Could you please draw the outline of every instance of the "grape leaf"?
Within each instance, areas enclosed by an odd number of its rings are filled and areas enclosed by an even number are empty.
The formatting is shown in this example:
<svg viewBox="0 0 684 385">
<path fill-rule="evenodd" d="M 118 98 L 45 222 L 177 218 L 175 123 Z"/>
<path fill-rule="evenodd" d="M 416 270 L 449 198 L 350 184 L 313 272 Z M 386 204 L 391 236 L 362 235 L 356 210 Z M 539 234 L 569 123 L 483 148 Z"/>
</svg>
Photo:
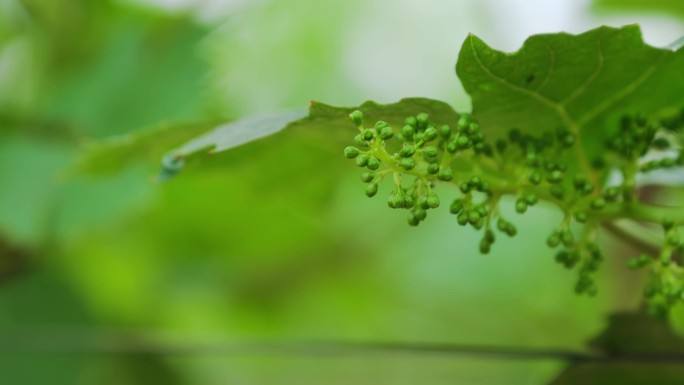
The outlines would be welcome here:
<svg viewBox="0 0 684 385">
<path fill-rule="evenodd" d="M 669 15 L 675 15 L 680 17 L 684 17 L 684 2 L 677 0 L 651 0 L 647 2 L 640 0 L 595 0 L 594 3 L 595 7 L 600 10 L 606 9 L 615 10 L 623 9 L 628 10 L 660 12 Z"/>
<path fill-rule="evenodd" d="M 620 28 L 602 27 L 577 35 L 564 33 L 536 35 L 527 39 L 520 50 L 511 54 L 495 50 L 473 34 L 468 36 L 461 49 L 456 71 L 466 91 L 472 97 L 473 113 L 485 131 L 493 136 L 501 135 L 513 126 L 531 134 L 550 130 L 565 129 L 575 133 L 579 140 L 577 157 L 590 159 L 599 155 L 604 138 L 615 130 L 622 115 L 639 113 L 654 117 L 667 115 L 684 106 L 684 50 L 662 49 L 652 47 L 644 43 L 638 25 L 630 25 Z"/>
<path fill-rule="evenodd" d="M 346 143 L 351 140 L 348 134 L 355 129 L 348 116 L 354 110 L 362 110 L 369 125 L 378 120 L 385 120 L 391 125 L 401 125 L 407 116 L 416 114 L 420 112 L 428 112 L 437 122 L 455 124 L 457 120 L 457 116 L 454 110 L 447 104 L 439 101 L 422 98 L 406 98 L 396 103 L 383 105 L 369 100 L 357 107 L 336 107 L 313 101 L 310 104 L 308 112 L 301 110 L 288 111 L 242 119 L 219 127 L 206 134 L 187 143 L 171 153 L 181 157 L 193 154 L 201 150 L 209 149 L 214 153 L 224 151 L 277 132 L 286 128 L 293 128 L 306 129 L 313 128 L 320 133 L 331 134 L 338 137 Z"/>
<path fill-rule="evenodd" d="M 379 120 L 385 120 L 391 125 L 400 126 L 408 116 L 424 112 L 429 114 L 434 121 L 445 124 L 456 124 L 459 115 L 447 104 L 439 101 L 423 98 L 406 98 L 396 103 L 383 105 L 369 100 L 357 107 L 336 107 L 313 101 L 310 104 L 308 112 L 300 110 L 294 110 L 247 118 L 223 125 L 171 151 L 163 160 L 160 178 L 164 180 L 176 174 L 182 167 L 184 158 L 204 152 L 209 153 L 221 152 L 276 133 L 284 129 L 297 130 L 306 130 L 307 134 L 319 136 L 323 140 L 339 144 L 340 148 L 346 144 L 350 143 L 356 129 L 349 119 L 349 114 L 356 109 L 363 111 L 368 126 Z"/>
</svg>

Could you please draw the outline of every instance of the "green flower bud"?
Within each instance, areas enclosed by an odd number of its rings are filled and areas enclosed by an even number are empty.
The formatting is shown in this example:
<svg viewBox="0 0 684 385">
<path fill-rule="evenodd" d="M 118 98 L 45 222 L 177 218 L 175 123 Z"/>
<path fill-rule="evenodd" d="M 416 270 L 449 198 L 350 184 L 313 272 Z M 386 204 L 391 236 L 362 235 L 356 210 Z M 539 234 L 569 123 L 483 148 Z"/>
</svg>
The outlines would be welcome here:
<svg viewBox="0 0 684 385">
<path fill-rule="evenodd" d="M 360 146 L 364 147 L 368 147 L 368 143 L 367 142 L 362 134 L 357 134 L 354 138 L 355 143 Z"/>
<path fill-rule="evenodd" d="M 521 213 L 521 214 L 526 212 L 527 210 L 528 205 L 526 201 L 523 199 L 520 198 L 516 200 L 515 208 L 516 212 Z"/>
<path fill-rule="evenodd" d="M 603 194 L 606 200 L 609 201 L 613 202 L 619 199 L 620 192 L 620 188 L 618 187 L 610 187 L 605 190 L 604 194 Z"/>
<path fill-rule="evenodd" d="M 505 231 L 506 232 L 508 236 L 513 237 L 517 234 L 517 229 L 513 224 L 509 223 Z"/>
<path fill-rule="evenodd" d="M 372 197 L 376 195 L 378 191 L 378 184 L 376 183 L 369 183 L 366 187 L 365 193 L 367 197 Z"/>
<path fill-rule="evenodd" d="M 536 171 L 535 171 L 530 175 L 529 180 L 531 184 L 537 185 L 541 183 L 542 179 L 542 177 L 540 173 Z"/>
<path fill-rule="evenodd" d="M 432 163 L 428 165 L 427 170 L 430 175 L 434 175 L 438 173 L 440 170 L 440 168 L 438 164 L 436 163 Z"/>
<path fill-rule="evenodd" d="M 442 125 L 439 132 L 441 137 L 445 139 L 448 139 L 451 135 L 451 128 L 447 125 Z"/>
<path fill-rule="evenodd" d="M 435 208 L 439 207 L 440 203 L 439 197 L 433 192 L 430 192 L 427 197 L 427 203 L 429 207 L 434 209 Z"/>
<path fill-rule="evenodd" d="M 551 183 L 558 183 L 562 180 L 563 176 L 563 173 L 559 170 L 555 170 L 553 171 L 547 175 L 547 181 Z"/>
<path fill-rule="evenodd" d="M 466 182 L 462 182 L 459 186 L 460 191 L 465 194 L 469 193 L 470 191 L 470 187 L 468 183 Z"/>
<path fill-rule="evenodd" d="M 377 170 L 380 166 L 380 160 L 374 157 L 370 157 L 367 163 L 367 167 L 371 170 Z"/>
<path fill-rule="evenodd" d="M 424 128 L 428 125 L 429 119 L 429 115 L 426 113 L 419 113 L 416 117 L 417 126 L 420 128 Z"/>
<path fill-rule="evenodd" d="M 365 167 L 367 165 L 369 158 L 367 155 L 362 154 L 358 156 L 357 156 L 355 161 L 357 166 L 361 167 Z"/>
<path fill-rule="evenodd" d="M 401 133 L 406 140 L 412 140 L 415 134 L 415 130 L 413 126 L 409 125 L 404 125 L 402 128 Z"/>
<path fill-rule="evenodd" d="M 564 191 L 561 185 L 552 185 L 549 191 L 551 195 L 557 199 L 562 200 L 564 196 Z"/>
<path fill-rule="evenodd" d="M 471 146 L 471 142 L 469 138 L 466 136 L 459 136 L 457 140 L 456 139 L 456 144 L 459 149 L 466 149 L 470 147 Z"/>
<path fill-rule="evenodd" d="M 399 166 L 406 170 L 410 170 L 414 168 L 416 165 L 416 161 L 412 158 L 404 158 L 399 162 Z"/>
<path fill-rule="evenodd" d="M 388 127 L 388 123 L 384 121 L 377 121 L 374 126 L 374 129 L 379 133 L 383 128 Z"/>
<path fill-rule="evenodd" d="M 491 192 L 491 185 L 487 182 L 482 181 L 478 189 L 478 191 L 485 193 L 487 193 L 487 194 Z"/>
<path fill-rule="evenodd" d="M 457 142 L 451 141 L 446 146 L 446 150 L 451 154 L 453 154 L 457 152 L 458 148 Z"/>
<path fill-rule="evenodd" d="M 451 168 L 447 166 L 445 167 L 440 169 L 438 175 L 437 174 L 438 179 L 442 180 L 443 181 L 449 181 L 453 180 L 453 172 Z"/>
<path fill-rule="evenodd" d="M 584 223 L 586 222 L 588 218 L 586 212 L 576 212 L 574 216 L 575 220 L 580 223 Z"/>
<path fill-rule="evenodd" d="M 590 207 L 594 210 L 600 210 L 604 208 L 606 204 L 606 201 L 602 198 L 598 198 L 591 202 Z"/>
<path fill-rule="evenodd" d="M 463 203 L 462 199 L 455 199 L 450 206 L 450 213 L 455 214 L 457 214 L 461 212 L 463 208 Z"/>
<path fill-rule="evenodd" d="M 417 121 L 415 117 L 411 116 L 410 116 L 406 118 L 405 123 L 405 124 L 410 126 L 412 127 L 416 127 L 417 125 Z"/>
<path fill-rule="evenodd" d="M 505 232 L 508 227 L 509 223 L 502 218 L 499 218 L 497 222 L 497 229 L 500 231 Z"/>
<path fill-rule="evenodd" d="M 360 154 L 360 150 L 358 148 L 351 146 L 349 146 L 344 149 L 344 154 L 346 158 L 351 159 L 355 158 Z"/>
<path fill-rule="evenodd" d="M 472 210 L 468 212 L 468 221 L 471 225 L 475 225 L 479 220 L 480 222 L 481 217 L 480 213 L 476 210 Z"/>
<path fill-rule="evenodd" d="M 408 216 L 408 223 L 409 225 L 414 227 L 419 225 L 420 221 L 413 212 L 410 212 Z"/>
<path fill-rule="evenodd" d="M 351 120 L 355 125 L 359 126 L 363 124 L 363 114 L 361 111 L 357 110 L 356 110 L 351 113 L 350 114 L 349 116 Z"/>
<path fill-rule="evenodd" d="M 554 248 L 558 246 L 561 242 L 561 237 L 559 232 L 555 231 L 547 238 L 546 244 L 551 248 Z"/>
<path fill-rule="evenodd" d="M 484 238 L 480 241 L 479 248 L 480 253 L 484 254 L 488 254 L 491 250 L 491 244 Z"/>
<path fill-rule="evenodd" d="M 392 128 L 388 126 L 386 126 L 382 128 L 379 133 L 380 137 L 384 140 L 388 140 L 392 138 L 394 134 Z"/>
<path fill-rule="evenodd" d="M 425 220 L 427 216 L 427 211 L 421 208 L 415 208 L 414 211 L 414 213 L 417 219 L 418 219 L 421 221 Z"/>
<path fill-rule="evenodd" d="M 470 119 L 469 116 L 465 115 L 461 115 L 461 116 L 458 121 L 457 127 L 459 132 L 465 131 L 468 127 L 470 123 Z"/>
<path fill-rule="evenodd" d="M 571 231 L 567 229 L 566 229 L 561 232 L 560 238 L 564 246 L 569 247 L 573 245 L 574 243 L 574 237 Z"/>
<path fill-rule="evenodd" d="M 475 189 L 479 188 L 482 182 L 480 178 L 478 176 L 474 176 L 472 177 L 471 177 L 468 183 L 471 189 Z"/>
<path fill-rule="evenodd" d="M 363 131 L 363 138 L 367 141 L 372 140 L 375 136 L 375 132 L 374 134 L 373 130 L 367 129 Z"/>
<path fill-rule="evenodd" d="M 461 211 L 461 212 L 457 217 L 457 221 L 459 225 L 463 226 L 467 224 L 469 220 L 469 215 L 467 211 Z"/>
<path fill-rule="evenodd" d="M 435 139 L 436 139 L 438 134 L 436 129 L 431 126 L 427 128 L 423 134 L 423 137 L 424 141 L 429 142 Z"/>
<path fill-rule="evenodd" d="M 429 157 L 436 157 L 438 154 L 438 150 L 436 147 L 432 146 L 428 146 L 423 149 L 423 154 L 424 154 Z"/>
<path fill-rule="evenodd" d="M 532 206 L 538 203 L 539 199 L 537 195 L 533 193 L 529 193 L 525 196 L 525 200 L 529 206 Z"/>
<path fill-rule="evenodd" d="M 411 145 L 409 144 L 405 144 L 399 151 L 399 155 L 403 158 L 407 158 L 411 157 L 416 153 L 416 149 Z"/>
<path fill-rule="evenodd" d="M 372 181 L 375 177 L 374 173 L 370 172 L 363 172 L 365 173 L 361 174 L 361 180 L 366 183 L 368 183 Z"/>
<path fill-rule="evenodd" d="M 475 135 L 479 130 L 479 123 L 478 123 L 474 121 L 470 123 L 467 128 L 466 131 L 469 135 Z"/>
</svg>

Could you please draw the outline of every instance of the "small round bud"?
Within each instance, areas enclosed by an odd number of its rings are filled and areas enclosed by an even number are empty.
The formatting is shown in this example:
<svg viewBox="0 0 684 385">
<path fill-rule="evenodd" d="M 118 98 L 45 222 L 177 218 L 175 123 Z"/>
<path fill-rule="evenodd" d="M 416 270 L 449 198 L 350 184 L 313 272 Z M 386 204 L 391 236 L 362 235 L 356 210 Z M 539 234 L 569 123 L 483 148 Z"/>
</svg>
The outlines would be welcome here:
<svg viewBox="0 0 684 385">
<path fill-rule="evenodd" d="M 388 127 L 388 123 L 384 121 L 377 121 L 374 126 L 374 129 L 379 133 L 383 128 Z"/>
<path fill-rule="evenodd" d="M 478 176 L 475 176 L 471 177 L 468 183 L 472 190 L 473 189 L 478 189 L 480 186 L 482 182 L 480 178 Z"/>
<path fill-rule="evenodd" d="M 414 116 L 410 116 L 406 118 L 405 123 L 405 124 L 410 126 L 415 127 L 417 126 L 417 121 L 415 117 Z"/>
<path fill-rule="evenodd" d="M 373 139 L 375 136 L 375 132 L 374 134 L 373 130 L 367 129 L 363 131 L 363 138 L 368 141 Z"/>
<path fill-rule="evenodd" d="M 530 183 L 537 185 L 541 183 L 542 179 L 542 177 L 540 173 L 536 171 L 532 173 L 529 178 Z"/>
<path fill-rule="evenodd" d="M 431 126 L 427 128 L 423 134 L 423 137 L 424 141 L 429 142 L 435 139 L 436 139 L 438 134 L 436 129 Z"/>
<path fill-rule="evenodd" d="M 481 217 L 480 213 L 476 210 L 472 210 L 468 212 L 468 221 L 471 225 L 475 225 L 476 223 L 480 221 Z"/>
<path fill-rule="evenodd" d="M 551 183 L 557 183 L 561 181 L 563 177 L 563 173 L 559 170 L 555 170 L 553 171 L 547 175 L 547 181 Z"/>
<path fill-rule="evenodd" d="M 386 126 L 382 128 L 379 133 L 380 137 L 384 140 L 388 140 L 392 138 L 394 134 L 392 128 L 388 126 Z"/>
<path fill-rule="evenodd" d="M 445 167 L 440 169 L 438 175 L 437 174 L 438 179 L 442 180 L 443 181 L 449 181 L 453 180 L 453 172 L 451 168 L 447 166 Z"/>
<path fill-rule="evenodd" d="M 429 119 L 429 115 L 426 113 L 419 113 L 416 117 L 417 126 L 420 128 L 424 128 L 428 125 Z"/>
<path fill-rule="evenodd" d="M 371 182 L 374 178 L 375 177 L 374 173 L 370 172 L 363 172 L 365 173 L 361 174 L 361 180 L 366 183 L 367 183 Z"/>
<path fill-rule="evenodd" d="M 439 207 L 440 203 L 440 201 L 438 197 L 435 193 L 432 192 L 428 194 L 427 199 L 427 203 L 429 207 L 434 209 L 435 208 Z"/>
<path fill-rule="evenodd" d="M 448 139 L 451 135 L 451 128 L 447 125 L 442 125 L 439 132 L 441 137 L 445 139 Z"/>
<path fill-rule="evenodd" d="M 478 189 L 478 191 L 485 193 L 487 193 L 487 194 L 491 192 L 491 185 L 487 182 L 482 181 Z"/>
<path fill-rule="evenodd" d="M 436 147 L 432 146 L 428 146 L 423 149 L 423 154 L 430 157 L 434 157 L 438 155 L 438 150 Z"/>
<path fill-rule="evenodd" d="M 586 222 L 588 218 L 586 212 L 576 212 L 574 216 L 575 220 L 580 223 L 584 223 Z"/>
<path fill-rule="evenodd" d="M 503 232 L 505 232 L 508 227 L 509 223 L 502 218 L 499 218 L 497 222 L 497 229 Z"/>
<path fill-rule="evenodd" d="M 409 225 L 414 227 L 419 225 L 420 221 L 413 212 L 410 212 L 408 216 L 408 223 Z"/>
<path fill-rule="evenodd" d="M 469 220 L 469 216 L 467 211 L 462 211 L 460 212 L 462 213 L 458 214 L 457 221 L 459 225 L 463 226 L 467 224 Z"/>
<path fill-rule="evenodd" d="M 554 248 L 560 245 L 561 241 L 561 237 L 559 233 L 560 232 L 554 231 L 547 239 L 546 243 L 550 248 Z"/>
<path fill-rule="evenodd" d="M 552 196 L 557 199 L 562 200 L 564 196 L 564 191 L 561 185 L 552 185 L 549 191 Z"/>
<path fill-rule="evenodd" d="M 414 168 L 416 165 L 416 161 L 412 158 L 404 158 L 399 162 L 399 166 L 406 170 L 410 170 Z"/>
<path fill-rule="evenodd" d="M 484 238 L 480 241 L 479 248 L 480 253 L 484 254 L 488 254 L 491 250 L 491 244 Z"/>
<path fill-rule="evenodd" d="M 359 126 L 363 124 L 363 115 L 361 111 L 359 110 L 354 110 L 349 116 L 351 120 L 355 125 Z"/>
<path fill-rule="evenodd" d="M 452 154 L 456 153 L 458 149 L 458 145 L 457 142 L 451 141 L 446 146 L 446 150 L 451 154 Z"/>
<path fill-rule="evenodd" d="M 378 191 L 378 184 L 376 183 L 369 183 L 366 187 L 365 193 L 367 197 L 372 197 L 376 195 Z"/>
<path fill-rule="evenodd" d="M 434 175 L 438 173 L 440 170 L 440 168 L 438 164 L 436 163 L 432 163 L 428 165 L 427 170 L 430 175 Z"/>
<path fill-rule="evenodd" d="M 421 208 L 415 208 L 414 211 L 414 213 L 417 219 L 418 219 L 421 221 L 425 220 L 427 216 L 427 211 Z"/>
<path fill-rule="evenodd" d="M 594 210 L 600 210 L 604 208 L 606 204 L 606 201 L 602 198 L 598 198 L 591 202 L 590 207 Z"/>
<path fill-rule="evenodd" d="M 517 229 L 513 224 L 509 223 L 505 231 L 506 232 L 508 236 L 513 237 L 517 234 Z"/>
<path fill-rule="evenodd" d="M 360 150 L 358 148 L 351 146 L 349 146 L 344 149 L 344 154 L 346 158 L 351 159 L 355 158 L 360 154 Z"/>
<path fill-rule="evenodd" d="M 526 212 L 528 207 L 528 206 L 527 202 L 523 199 L 520 198 L 516 200 L 515 208 L 516 212 L 521 213 L 521 214 Z"/>
<path fill-rule="evenodd" d="M 457 127 L 459 132 L 465 131 L 468 127 L 470 123 L 470 119 L 469 116 L 464 114 L 465 115 L 461 115 L 458 121 Z"/>
<path fill-rule="evenodd" d="M 402 128 L 401 133 L 406 140 L 412 140 L 415 134 L 415 130 L 413 126 L 409 125 L 404 125 Z"/>
<path fill-rule="evenodd" d="M 374 157 L 371 157 L 368 159 L 367 166 L 370 170 L 377 170 L 380 166 L 381 163 L 380 160 Z"/>
<path fill-rule="evenodd" d="M 470 139 L 466 136 L 459 136 L 457 140 L 456 139 L 456 144 L 459 149 L 467 149 L 469 146 L 470 148 L 471 143 Z"/>
<path fill-rule="evenodd" d="M 355 161 L 357 166 L 361 167 L 365 167 L 367 165 L 369 158 L 367 155 L 362 154 L 358 156 L 357 156 Z"/>
<path fill-rule="evenodd" d="M 415 154 L 415 150 L 414 146 L 409 144 L 406 144 L 400 149 L 399 154 L 401 157 L 406 158 L 413 156 Z"/>
<path fill-rule="evenodd" d="M 459 186 L 460 191 L 465 194 L 469 193 L 470 191 L 470 187 L 468 183 L 466 182 L 462 182 Z"/>
<path fill-rule="evenodd" d="M 539 199 L 537 195 L 533 193 L 528 193 L 524 198 L 528 205 L 531 206 L 536 205 L 534 204 L 538 203 Z"/>
<path fill-rule="evenodd" d="M 613 202 L 617 200 L 618 200 L 620 193 L 620 189 L 617 187 L 610 187 L 605 190 L 605 191 L 603 195 L 607 201 Z"/>
<path fill-rule="evenodd" d="M 560 238 L 564 246 L 569 247 L 573 245 L 574 243 L 574 237 L 571 231 L 567 229 L 566 229 L 561 232 Z"/>
<path fill-rule="evenodd" d="M 454 214 L 458 214 L 462 211 L 463 207 L 463 201 L 460 199 L 455 199 L 450 206 L 450 213 Z"/>
<path fill-rule="evenodd" d="M 368 143 L 367 142 L 362 134 L 357 134 L 354 138 L 355 143 L 360 146 L 364 147 L 368 147 Z"/>
</svg>

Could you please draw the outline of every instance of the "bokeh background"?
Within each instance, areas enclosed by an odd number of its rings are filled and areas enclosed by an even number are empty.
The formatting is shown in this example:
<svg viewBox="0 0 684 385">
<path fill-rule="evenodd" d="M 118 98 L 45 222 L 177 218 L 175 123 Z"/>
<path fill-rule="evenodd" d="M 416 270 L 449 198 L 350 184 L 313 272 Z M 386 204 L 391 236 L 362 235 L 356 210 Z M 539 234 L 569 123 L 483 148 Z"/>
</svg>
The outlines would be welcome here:
<svg viewBox="0 0 684 385">
<path fill-rule="evenodd" d="M 541 207 L 522 217 L 515 216 L 520 233 L 515 240 L 501 239 L 488 257 L 477 254 L 477 233 L 459 227 L 444 209 L 417 228 L 408 228 L 403 214 L 389 210 L 381 200 L 367 200 L 355 169 L 321 137 L 286 132 L 214 157 L 163 184 L 153 183 L 159 159 L 142 157 L 121 171 L 97 175 L 64 176 L 88 141 L 129 133 L 164 122 L 187 122 L 232 118 L 306 105 L 311 98 L 335 105 L 356 105 L 367 99 L 388 103 L 410 95 L 442 99 L 465 111 L 470 104 L 453 71 L 461 41 L 472 31 L 498 49 L 514 51 L 529 34 L 562 31 L 577 33 L 601 25 L 641 24 L 646 42 L 663 47 L 684 34 L 684 7 L 680 1 L 474 0 L 470 1 L 348 0 L 344 1 L 266 0 L 0 0 L 0 351 L 0 384 L 37 384 L 544 384 L 565 367 L 564 361 L 520 361 L 416 353 L 318 356 L 260 352 L 232 355 L 202 347 L 259 341 L 282 342 L 317 340 L 364 342 L 450 343 L 582 350 L 586 341 L 604 328 L 607 313 L 638 307 L 642 277 L 623 268 L 632 251 L 615 247 L 601 274 L 599 296 L 589 299 L 573 295 L 574 276 L 555 263 L 544 243 L 546 229 L 559 219 L 558 213 Z M 150 344 L 164 347 L 143 354 L 105 353 L 113 345 L 128 350 Z M 674 312 L 675 326 L 684 330 L 684 311 Z M 34 345 L 54 351 L 24 353 Z"/>
</svg>

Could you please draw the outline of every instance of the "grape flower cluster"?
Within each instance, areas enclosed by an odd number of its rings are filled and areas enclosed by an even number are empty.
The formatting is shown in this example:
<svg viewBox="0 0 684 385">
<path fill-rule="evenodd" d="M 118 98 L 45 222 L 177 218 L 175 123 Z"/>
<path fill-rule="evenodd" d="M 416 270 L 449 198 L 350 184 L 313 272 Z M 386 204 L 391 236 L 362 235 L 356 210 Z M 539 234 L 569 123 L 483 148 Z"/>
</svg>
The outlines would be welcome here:
<svg viewBox="0 0 684 385">
<path fill-rule="evenodd" d="M 579 138 L 577 133 L 562 129 L 534 135 L 512 128 L 505 136 L 492 141 L 486 137 L 477 120 L 468 114 L 461 114 L 452 126 L 433 121 L 427 113 L 408 116 L 399 128 L 381 120 L 367 127 L 362 111 L 357 110 L 348 115 L 359 132 L 354 138 L 355 145 L 344 148 L 344 155 L 364 170 L 360 178 L 366 184 L 365 193 L 368 197 L 377 196 L 383 180 L 390 179 L 393 187 L 387 198 L 389 208 L 407 210 L 408 225 L 417 226 L 427 218 L 429 211 L 442 206 L 442 200 L 435 190 L 439 183 L 455 184 L 460 192 L 447 204 L 459 226 L 470 226 L 482 233 L 479 249 L 482 254 L 489 253 L 499 234 L 513 237 L 519 232 L 511 220 L 503 216 L 499 207 L 502 196 L 515 196 L 515 212 L 522 214 L 541 201 L 554 205 L 564 213 L 561 223 L 547 235 L 546 244 L 555 251 L 555 260 L 566 268 L 578 270 L 575 292 L 594 296 L 598 290 L 594 276 L 604 258 L 597 241 L 598 229 L 601 224 L 623 218 L 649 222 L 659 222 L 664 230 L 664 241 L 657 256 L 643 255 L 628 262 L 632 268 L 651 267 L 652 279 L 645 292 L 652 310 L 664 313 L 671 305 L 684 300 L 684 273 L 681 259 L 684 249 L 679 237 L 678 226 L 684 224 L 664 217 L 655 218 L 664 211 L 653 211 L 639 202 L 636 195 L 636 174 L 684 165 L 684 158 L 679 147 L 684 121 L 684 115 L 655 123 L 640 116 L 623 118 L 616 133 L 606 140 L 602 156 L 589 162 L 578 157 Z M 647 161 L 645 156 L 654 152 L 672 154 Z M 606 178 L 611 172 L 619 174 L 619 178 Z M 583 167 L 576 166 L 583 161 Z"/>
</svg>

